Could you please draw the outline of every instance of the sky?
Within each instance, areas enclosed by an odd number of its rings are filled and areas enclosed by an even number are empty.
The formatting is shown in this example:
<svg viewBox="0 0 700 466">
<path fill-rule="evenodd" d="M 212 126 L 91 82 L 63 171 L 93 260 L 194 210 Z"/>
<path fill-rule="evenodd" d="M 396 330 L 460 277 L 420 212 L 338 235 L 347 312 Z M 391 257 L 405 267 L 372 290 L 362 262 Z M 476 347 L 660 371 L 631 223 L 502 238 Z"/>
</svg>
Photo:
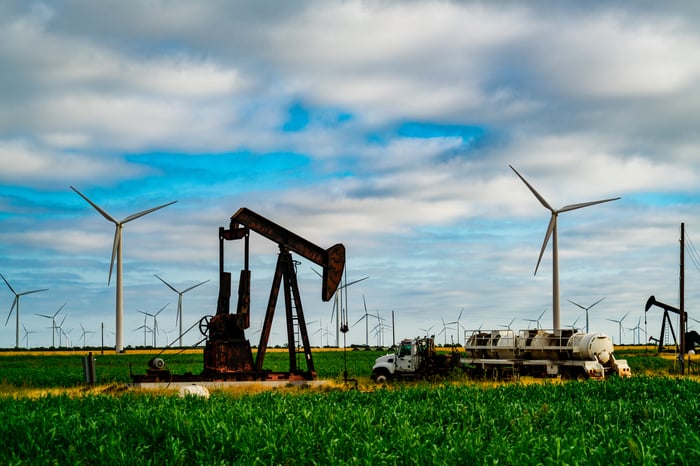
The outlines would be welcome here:
<svg viewBox="0 0 700 466">
<path fill-rule="evenodd" d="M 627 344 L 642 340 L 660 333 L 662 310 L 643 311 L 648 297 L 679 306 L 680 224 L 685 223 L 685 309 L 700 320 L 700 267 L 694 244 L 700 245 L 700 7 L 697 2 L 321 1 L 277 2 L 236 1 L 9 1 L 0 4 L 0 272 L 17 293 L 47 288 L 20 298 L 21 346 L 52 346 L 51 320 L 37 314 L 56 315 L 65 332 L 62 345 L 115 345 L 115 276 L 108 285 L 114 226 L 69 187 L 73 186 L 116 219 L 174 201 L 178 202 L 123 225 L 124 343 L 131 346 L 144 344 L 144 312 L 158 314 L 158 346 L 174 340 L 177 297 L 155 274 L 179 290 L 210 280 L 183 295 L 184 328 L 216 312 L 218 285 L 218 229 L 244 206 L 326 249 L 339 242 L 347 248 L 346 279 L 349 284 L 342 299 L 350 328 L 344 344 L 375 344 L 435 333 L 438 343 L 463 342 L 463 329 L 552 328 L 552 240 L 534 274 L 550 215 L 513 171 L 511 165 L 554 207 L 616 197 L 621 199 L 558 215 L 561 324 L 585 329 L 585 307 L 605 298 L 589 310 L 590 329 Z M 298 279 L 312 346 L 338 343 L 333 303 L 322 301 L 318 266 L 296 254 Z M 277 259 L 277 245 L 251 232 L 251 344 L 257 345 Z M 0 347 L 15 347 L 14 293 L 0 282 Z M 243 244 L 226 243 L 226 268 L 236 280 L 243 261 Z M 270 344 L 285 344 L 283 302 L 278 303 Z M 188 346 L 202 339 L 196 328 L 182 338 Z"/>
</svg>

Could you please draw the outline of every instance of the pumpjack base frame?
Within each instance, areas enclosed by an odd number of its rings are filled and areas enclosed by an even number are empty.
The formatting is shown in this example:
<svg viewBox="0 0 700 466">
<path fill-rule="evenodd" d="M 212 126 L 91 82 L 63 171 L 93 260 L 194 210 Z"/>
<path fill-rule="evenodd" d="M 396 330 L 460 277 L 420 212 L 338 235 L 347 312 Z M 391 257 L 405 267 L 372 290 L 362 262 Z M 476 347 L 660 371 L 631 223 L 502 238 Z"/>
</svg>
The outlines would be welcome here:
<svg viewBox="0 0 700 466">
<path fill-rule="evenodd" d="M 210 389 L 241 388 L 247 388 L 264 389 L 269 390 L 279 388 L 289 388 L 298 387 L 302 388 L 311 387 L 322 387 L 328 385 L 330 382 L 326 380 L 276 380 L 254 381 L 207 380 L 198 380 L 196 381 L 180 381 L 158 382 L 133 382 L 128 384 L 128 388 L 133 389 L 155 390 L 156 389 L 178 389 L 181 387 L 190 386 L 194 384 L 204 386 Z"/>
<path fill-rule="evenodd" d="M 220 372 L 216 373 L 210 372 L 204 372 L 200 374 L 184 373 L 186 374 L 174 374 L 167 370 L 155 370 L 149 369 L 145 375 L 131 374 L 133 384 L 155 383 L 160 384 L 185 383 L 186 384 L 207 382 L 211 383 L 230 382 L 302 382 L 314 381 L 316 373 L 302 372 L 295 373 L 285 372 L 273 372 L 269 370 L 257 371 L 235 372 Z"/>
</svg>

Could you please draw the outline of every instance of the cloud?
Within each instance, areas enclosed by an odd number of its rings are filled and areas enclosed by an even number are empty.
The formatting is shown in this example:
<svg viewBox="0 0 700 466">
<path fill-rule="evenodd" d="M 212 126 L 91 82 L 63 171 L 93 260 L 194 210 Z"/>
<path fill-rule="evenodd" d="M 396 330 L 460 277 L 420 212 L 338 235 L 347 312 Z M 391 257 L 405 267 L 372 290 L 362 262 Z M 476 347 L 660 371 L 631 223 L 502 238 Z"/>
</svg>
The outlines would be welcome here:
<svg viewBox="0 0 700 466">
<path fill-rule="evenodd" d="M 142 176 L 150 170 L 144 167 L 126 163 L 115 157 L 111 158 L 98 157 L 90 154 L 79 154 L 56 151 L 41 145 L 37 145 L 21 140 L 0 141 L 0 165 L 4 167 L 0 174 L 0 180 L 3 184 L 29 186 L 56 189 L 60 187 L 67 187 L 69 183 L 84 180 L 100 179 L 104 181 L 114 180 L 137 176 Z M 61 136 L 52 135 L 60 140 Z"/>
</svg>

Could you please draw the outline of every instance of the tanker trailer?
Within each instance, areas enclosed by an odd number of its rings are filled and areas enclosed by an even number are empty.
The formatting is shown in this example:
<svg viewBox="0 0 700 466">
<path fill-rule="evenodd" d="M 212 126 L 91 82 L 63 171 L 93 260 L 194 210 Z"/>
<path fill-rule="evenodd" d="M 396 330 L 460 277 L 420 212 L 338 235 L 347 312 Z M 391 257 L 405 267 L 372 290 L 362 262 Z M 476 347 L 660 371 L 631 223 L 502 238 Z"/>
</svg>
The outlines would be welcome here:
<svg viewBox="0 0 700 466">
<path fill-rule="evenodd" d="M 599 333 L 582 333 L 575 329 L 546 330 L 540 329 L 526 329 L 516 333 L 502 330 L 484 331 L 465 331 L 465 357 L 462 362 L 470 366 L 473 374 L 498 378 L 512 375 L 517 376 L 526 375 L 551 377 L 555 376 L 602 379 L 611 373 L 623 377 L 628 377 L 632 374 L 626 360 L 615 360 L 612 340 L 606 335 Z"/>
</svg>

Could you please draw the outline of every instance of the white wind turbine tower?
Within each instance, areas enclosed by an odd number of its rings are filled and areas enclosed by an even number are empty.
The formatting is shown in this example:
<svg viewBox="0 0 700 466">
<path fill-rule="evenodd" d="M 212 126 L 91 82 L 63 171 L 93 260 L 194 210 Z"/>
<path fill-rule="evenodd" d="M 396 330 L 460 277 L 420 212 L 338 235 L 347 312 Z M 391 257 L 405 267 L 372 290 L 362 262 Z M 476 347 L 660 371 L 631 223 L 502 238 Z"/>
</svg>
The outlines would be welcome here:
<svg viewBox="0 0 700 466">
<path fill-rule="evenodd" d="M 176 327 L 179 322 L 179 328 L 178 345 L 182 347 L 182 336 L 183 332 L 182 328 L 183 326 L 182 305 L 183 295 L 187 292 L 210 281 L 208 280 L 204 281 L 190 287 L 182 291 L 179 291 L 156 274 L 154 274 L 156 277 L 173 291 L 178 294 L 178 306 L 176 320 Z"/>
<path fill-rule="evenodd" d="M 9 313 L 6 322 L 5 326 L 7 326 L 12 313 L 15 307 L 17 308 L 16 315 L 16 348 L 20 348 L 20 305 L 19 301 L 21 296 L 48 290 L 49 289 L 40 289 L 28 291 L 17 293 L 2 274 L 0 275 L 7 286 L 10 290 L 15 296 Z"/>
<path fill-rule="evenodd" d="M 131 221 L 155 211 L 176 203 L 178 201 L 174 201 L 130 215 L 122 220 L 118 221 L 72 186 L 69 187 L 83 198 L 101 214 L 107 220 L 115 224 L 115 232 L 108 281 L 108 287 L 110 283 L 113 265 L 116 256 L 117 262 L 116 285 L 116 352 L 119 353 L 123 352 L 123 306 L 122 259 L 122 233 L 123 225 Z"/>
<path fill-rule="evenodd" d="M 544 207 L 551 212 L 551 216 L 534 274 L 536 274 L 544 252 L 551 235 L 552 237 L 552 247 L 553 267 L 552 271 L 553 281 L 552 285 L 553 313 L 553 329 L 556 330 L 560 329 L 560 305 L 559 282 L 558 248 L 557 225 L 558 214 L 565 212 L 620 199 L 620 197 L 575 204 L 565 206 L 559 209 L 554 209 L 510 164 L 509 166 L 524 183 Z"/>
</svg>

